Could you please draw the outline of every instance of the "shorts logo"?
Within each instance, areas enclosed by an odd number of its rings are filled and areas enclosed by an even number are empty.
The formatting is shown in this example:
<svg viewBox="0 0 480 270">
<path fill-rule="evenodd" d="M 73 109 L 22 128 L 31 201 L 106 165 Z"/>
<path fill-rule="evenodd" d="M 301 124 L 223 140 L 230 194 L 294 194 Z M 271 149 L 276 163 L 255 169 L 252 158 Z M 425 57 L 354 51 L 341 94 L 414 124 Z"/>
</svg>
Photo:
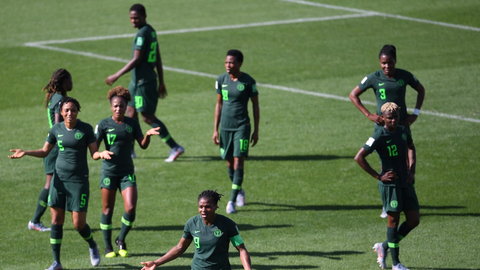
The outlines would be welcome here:
<svg viewBox="0 0 480 270">
<path fill-rule="evenodd" d="M 245 85 L 241 83 L 237 84 L 237 87 L 236 87 L 238 91 L 243 91 L 245 89 Z"/>
<path fill-rule="evenodd" d="M 84 134 L 85 133 L 80 132 L 76 132 L 74 136 L 76 140 L 79 140 L 83 138 Z"/>
<path fill-rule="evenodd" d="M 108 178 L 105 178 L 102 180 L 104 185 L 107 186 L 109 186 L 111 182 L 110 178 L 106 177 Z"/>
<path fill-rule="evenodd" d="M 223 233 L 220 229 L 216 229 L 218 230 L 215 230 L 213 234 L 214 234 L 215 238 L 216 236 L 217 238 L 222 236 L 223 234 Z"/>
<path fill-rule="evenodd" d="M 397 200 L 393 200 L 390 202 L 390 206 L 393 208 L 397 208 L 398 206 L 398 201 Z"/>
</svg>

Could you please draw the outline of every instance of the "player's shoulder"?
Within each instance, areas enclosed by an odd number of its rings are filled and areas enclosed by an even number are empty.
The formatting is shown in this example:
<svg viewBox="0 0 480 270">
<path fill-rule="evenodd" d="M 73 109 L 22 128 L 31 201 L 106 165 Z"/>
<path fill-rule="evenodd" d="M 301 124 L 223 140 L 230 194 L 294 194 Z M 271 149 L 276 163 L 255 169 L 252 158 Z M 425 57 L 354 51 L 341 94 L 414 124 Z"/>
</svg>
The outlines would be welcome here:
<svg viewBox="0 0 480 270">
<path fill-rule="evenodd" d="M 227 72 L 225 72 L 217 76 L 217 81 L 223 82 L 224 81 L 227 79 L 228 79 L 229 75 Z"/>
<path fill-rule="evenodd" d="M 223 215 L 217 214 L 215 222 L 215 223 L 219 222 L 217 223 L 227 224 L 236 225 L 236 223 L 231 219 Z"/>
<path fill-rule="evenodd" d="M 254 78 L 250 75 L 248 73 L 242 72 L 240 77 L 240 81 L 251 84 L 255 84 L 256 82 Z"/>
</svg>

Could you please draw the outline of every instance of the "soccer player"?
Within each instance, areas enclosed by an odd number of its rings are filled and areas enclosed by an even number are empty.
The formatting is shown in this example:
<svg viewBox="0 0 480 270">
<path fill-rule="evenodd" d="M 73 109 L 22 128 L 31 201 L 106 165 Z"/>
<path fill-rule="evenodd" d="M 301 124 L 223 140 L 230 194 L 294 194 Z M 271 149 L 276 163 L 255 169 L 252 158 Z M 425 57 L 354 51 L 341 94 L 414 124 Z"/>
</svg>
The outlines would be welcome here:
<svg viewBox="0 0 480 270">
<path fill-rule="evenodd" d="M 133 98 L 129 103 L 127 108 L 126 115 L 131 118 L 138 119 L 137 112 L 140 112 L 145 123 L 149 124 L 153 128 L 160 127 L 160 137 L 171 149 L 168 157 L 164 162 L 174 162 L 185 150 L 172 137 L 164 123 L 155 116 L 158 98 L 166 98 L 167 92 L 164 81 L 162 62 L 157 38 L 156 31 L 146 21 L 147 14 L 144 6 L 140 4 L 135 4 L 131 6 L 129 14 L 132 25 L 138 29 L 133 45 L 133 56 L 127 64 L 115 73 L 107 77 L 105 81 L 108 85 L 112 85 L 119 78 L 126 73 L 131 71 L 131 80 L 128 88 Z"/>
<path fill-rule="evenodd" d="M 387 239 L 382 243 L 377 243 L 372 247 L 377 254 L 377 261 L 381 269 L 386 269 L 386 262 L 387 250 L 390 249 L 393 265 L 391 270 L 409 270 L 399 262 L 399 242 L 412 230 L 419 224 L 420 217 L 419 212 L 419 205 L 414 185 L 416 162 L 415 149 L 409 129 L 403 126 L 399 125 L 401 108 L 396 104 L 392 102 L 387 102 L 381 106 L 381 114 L 384 124 L 381 129 L 376 129 L 372 137 L 369 138 L 363 147 L 359 150 L 354 159 L 362 169 L 373 177 L 378 180 L 379 188 L 384 209 L 387 211 Z M 377 152 L 381 161 L 381 170 L 379 173 L 371 167 L 366 158 L 373 151 Z M 406 219 L 400 226 L 400 212 L 404 212 Z"/>
<path fill-rule="evenodd" d="M 113 250 L 111 239 L 112 233 L 112 216 L 114 211 L 116 191 L 120 190 L 124 203 L 124 211 L 121 221 L 122 222 L 120 233 L 115 242 L 119 249 L 118 254 L 122 257 L 128 257 L 125 239 L 132 226 L 135 219 L 136 212 L 137 196 L 136 177 L 134 173 L 134 165 L 131 157 L 134 141 L 137 141 L 142 149 L 146 149 L 149 145 L 151 135 L 158 135 L 160 127 L 149 129 L 143 137 L 143 135 L 138 121 L 125 116 L 127 105 L 131 98 L 129 91 L 120 85 L 110 90 L 107 95 L 113 116 L 103 119 L 96 127 L 95 131 L 98 147 L 104 140 L 106 149 L 114 153 L 111 159 L 104 159 L 102 167 L 102 174 L 100 180 L 100 184 L 102 199 L 102 210 L 100 227 L 102 231 L 105 245 L 105 258 L 112 258 L 118 256 Z"/>
<path fill-rule="evenodd" d="M 45 104 L 46 104 L 49 128 L 63 120 L 60 114 L 59 107 L 61 101 L 67 94 L 67 92 L 72 90 L 72 78 L 70 73 L 66 69 L 60 68 L 53 72 L 49 82 L 43 89 L 45 93 Z M 50 228 L 44 226 L 40 219 L 46 211 L 48 195 L 51 181 L 55 167 L 55 163 L 58 153 L 58 147 L 54 145 L 54 147 L 47 156 L 43 159 L 44 163 L 44 168 L 46 176 L 46 181 L 39 195 L 36 209 L 32 218 L 28 223 L 28 230 L 45 231 L 50 231 Z"/>
<path fill-rule="evenodd" d="M 227 165 L 228 175 L 232 183 L 230 199 L 225 210 L 229 214 L 236 212 L 236 206 L 243 206 L 245 203 L 245 193 L 242 187 L 244 172 L 244 162 L 248 155 L 249 145 L 255 146 L 259 138 L 259 127 L 260 113 L 258 96 L 258 92 L 256 86 L 256 81 L 249 75 L 240 70 L 243 60 L 243 55 L 241 51 L 233 49 L 227 52 L 224 64 L 226 71 L 218 77 L 215 86 L 217 95 L 214 116 L 214 127 L 212 139 L 215 144 L 220 146 L 220 153 L 222 158 L 227 161 Z M 248 110 L 248 100 L 252 101 L 254 123 L 253 132 L 250 137 L 251 128 Z"/>
<path fill-rule="evenodd" d="M 175 259 L 182 255 L 193 241 L 195 247 L 195 251 L 191 267 L 194 270 L 220 269 L 225 270 L 230 270 L 231 268 L 229 261 L 229 241 L 239 252 L 241 262 L 244 270 L 251 270 L 251 262 L 249 253 L 234 221 L 222 215 L 215 214 L 218 207 L 218 202 L 222 195 L 213 190 L 205 190 L 199 194 L 197 201 L 199 214 L 189 219 L 184 227 L 184 232 L 182 237 L 176 246 L 172 247 L 166 254 L 154 261 L 140 262 L 144 266 L 141 270 L 152 270 L 159 266 Z"/>
<path fill-rule="evenodd" d="M 54 262 L 47 270 L 58 270 L 63 269 L 60 259 L 60 252 L 63 235 L 63 226 L 65 218 L 65 210 L 70 211 L 72 215 L 73 226 L 88 244 L 91 264 L 96 267 L 100 262 L 100 257 L 97 245 L 93 238 L 90 228 L 86 221 L 89 196 L 88 166 L 86 156 L 88 148 L 93 159 L 110 159 L 113 153 L 108 151 L 99 152 L 92 127 L 76 118 L 80 109 L 79 101 L 67 96 L 60 105 L 60 110 L 64 121 L 54 125 L 49 132 L 46 141 L 41 149 L 33 150 L 11 149 L 12 154 L 8 157 L 14 159 L 26 156 L 43 157 L 47 156 L 54 146 L 58 145 L 58 156 L 56 160 L 54 172 L 49 192 L 48 205 L 50 206 L 52 223 L 50 241 Z"/>
<path fill-rule="evenodd" d="M 380 109 L 383 104 L 387 102 L 393 102 L 400 106 L 400 124 L 409 129 L 411 124 L 415 122 L 420 112 L 424 100 L 425 90 L 423 86 L 413 74 L 405 70 L 396 68 L 396 47 L 393 45 L 384 45 L 379 53 L 379 59 L 380 69 L 368 75 L 362 79 L 361 83 L 352 90 L 349 96 L 350 100 L 356 107 L 361 112 L 370 120 L 376 124 L 375 129 L 383 127 L 383 120 L 380 116 Z M 376 99 L 376 113 L 372 113 L 361 103 L 360 95 L 370 88 L 373 89 Z M 415 108 L 412 114 L 408 114 L 405 97 L 407 85 L 410 85 L 417 93 Z M 386 213 L 383 208 L 381 217 L 386 218 Z"/>
</svg>

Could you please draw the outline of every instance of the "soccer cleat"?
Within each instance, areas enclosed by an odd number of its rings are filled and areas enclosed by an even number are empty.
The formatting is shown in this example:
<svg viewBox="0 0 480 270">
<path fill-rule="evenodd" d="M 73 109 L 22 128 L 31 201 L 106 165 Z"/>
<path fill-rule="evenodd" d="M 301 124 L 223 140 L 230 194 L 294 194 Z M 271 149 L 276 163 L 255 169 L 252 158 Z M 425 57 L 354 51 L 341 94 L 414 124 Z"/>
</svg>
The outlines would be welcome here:
<svg viewBox="0 0 480 270">
<path fill-rule="evenodd" d="M 382 211 L 380 215 L 381 218 L 387 218 L 388 216 L 387 212 L 386 212 L 385 208 L 382 207 Z"/>
<path fill-rule="evenodd" d="M 90 259 L 92 267 L 93 266 L 98 266 L 100 263 L 100 256 L 98 248 L 98 246 L 93 247 L 95 248 L 89 248 Z"/>
<path fill-rule="evenodd" d="M 63 270 L 63 268 L 61 264 L 62 263 L 60 263 L 56 261 L 54 261 L 50 267 L 44 270 Z"/>
<path fill-rule="evenodd" d="M 116 244 L 119 248 L 118 254 L 122 257 L 128 257 L 128 253 L 127 249 L 126 244 L 123 240 L 116 239 L 115 242 Z"/>
<path fill-rule="evenodd" d="M 239 207 L 243 207 L 245 204 L 245 192 L 242 188 L 238 194 L 236 200 L 236 206 Z"/>
<path fill-rule="evenodd" d="M 386 260 L 386 255 L 387 255 L 386 251 L 383 247 L 383 244 L 381 243 L 375 243 L 373 247 L 372 248 L 377 254 L 377 262 L 380 268 L 383 269 L 387 269 Z"/>
<path fill-rule="evenodd" d="M 42 232 L 49 231 L 51 231 L 51 229 L 47 227 L 44 226 L 41 222 L 37 223 L 33 223 L 32 221 L 29 221 L 28 226 L 27 226 L 29 230 L 34 230 Z"/>
<path fill-rule="evenodd" d="M 178 145 L 177 146 L 172 148 L 170 151 L 169 157 L 166 160 L 165 158 L 165 162 L 171 163 L 172 162 L 176 160 L 179 156 L 185 152 L 185 150 L 182 146 Z"/>
<path fill-rule="evenodd" d="M 226 212 L 227 214 L 231 214 L 236 213 L 236 211 L 234 203 L 231 201 L 230 200 L 227 204 L 226 208 Z"/>
<path fill-rule="evenodd" d="M 105 258 L 113 258 L 117 256 L 117 254 L 111 249 L 105 249 Z"/>
<path fill-rule="evenodd" d="M 396 265 L 392 266 L 392 270 L 409 270 L 409 269 L 405 267 L 405 266 L 400 263 L 399 263 Z"/>
</svg>

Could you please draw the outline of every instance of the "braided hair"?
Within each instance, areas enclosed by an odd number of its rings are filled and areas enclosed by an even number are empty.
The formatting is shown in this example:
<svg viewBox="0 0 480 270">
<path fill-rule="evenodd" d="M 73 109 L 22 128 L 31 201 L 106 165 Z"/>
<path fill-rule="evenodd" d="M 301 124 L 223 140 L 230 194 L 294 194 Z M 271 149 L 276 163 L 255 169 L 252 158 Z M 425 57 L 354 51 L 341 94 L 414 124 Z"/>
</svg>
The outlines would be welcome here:
<svg viewBox="0 0 480 270">
<path fill-rule="evenodd" d="M 389 112 L 393 114 L 396 114 L 400 112 L 400 106 L 393 102 L 387 102 L 381 106 L 381 113 L 384 114 L 387 112 Z"/>
<path fill-rule="evenodd" d="M 71 74 L 65 69 L 64 68 L 60 68 L 53 72 L 53 73 L 47 85 L 41 89 L 45 92 L 45 96 L 44 103 L 45 101 L 45 106 L 48 107 L 48 103 L 52 95 L 57 92 L 61 94 L 61 95 L 65 97 L 66 95 L 67 89 L 63 89 L 63 84 L 65 80 L 70 79 L 71 79 Z"/>
<path fill-rule="evenodd" d="M 203 190 L 198 196 L 198 200 L 196 201 L 200 201 L 200 199 L 204 198 L 213 202 L 216 204 L 218 204 L 218 202 L 221 198 L 223 195 L 224 194 L 220 194 L 213 190 Z"/>
<path fill-rule="evenodd" d="M 395 62 L 397 61 L 396 56 L 396 47 L 393 45 L 387 44 L 383 46 L 379 53 L 379 58 L 383 55 L 389 56 L 393 58 Z"/>
</svg>

